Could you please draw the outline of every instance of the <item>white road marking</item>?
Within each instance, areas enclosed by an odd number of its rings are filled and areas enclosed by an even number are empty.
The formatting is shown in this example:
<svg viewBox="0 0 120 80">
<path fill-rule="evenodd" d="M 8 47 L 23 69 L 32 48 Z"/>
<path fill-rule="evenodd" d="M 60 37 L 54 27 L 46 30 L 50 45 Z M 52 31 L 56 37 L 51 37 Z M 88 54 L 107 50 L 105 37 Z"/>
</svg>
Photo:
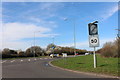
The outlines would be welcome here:
<svg viewBox="0 0 120 80">
<path fill-rule="evenodd" d="M 33 60 L 38 60 L 36 58 Z"/>
<path fill-rule="evenodd" d="M 42 59 L 41 57 L 40 59 Z"/>
<path fill-rule="evenodd" d="M 22 59 L 21 62 L 23 61 Z"/>
<path fill-rule="evenodd" d="M 30 61 L 30 59 L 27 60 Z"/>
<path fill-rule="evenodd" d="M 1 63 L 3 63 L 2 60 Z"/>
<path fill-rule="evenodd" d="M 11 63 L 15 61 L 16 60 L 12 60 Z"/>
<path fill-rule="evenodd" d="M 7 61 L 8 60 L 5 60 L 0 63 L 3 63 Z"/>
<path fill-rule="evenodd" d="M 47 66 L 48 66 L 48 64 L 44 64 Z"/>
</svg>

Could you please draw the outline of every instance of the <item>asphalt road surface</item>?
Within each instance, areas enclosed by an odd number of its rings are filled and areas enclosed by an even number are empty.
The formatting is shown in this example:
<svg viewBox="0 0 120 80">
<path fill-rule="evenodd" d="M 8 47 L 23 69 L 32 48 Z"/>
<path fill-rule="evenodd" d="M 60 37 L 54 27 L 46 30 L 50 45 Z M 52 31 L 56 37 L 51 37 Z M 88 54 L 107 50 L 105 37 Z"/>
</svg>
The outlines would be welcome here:
<svg viewBox="0 0 120 80">
<path fill-rule="evenodd" d="M 2 77 L 5 78 L 100 78 L 100 76 L 91 75 L 79 73 L 76 73 L 68 71 L 63 70 L 53 67 L 49 65 L 49 61 L 54 60 L 50 58 L 28 58 L 30 59 L 26 58 L 28 59 L 22 59 L 8 60 L 4 60 L 0 63 L 2 63 Z"/>
</svg>

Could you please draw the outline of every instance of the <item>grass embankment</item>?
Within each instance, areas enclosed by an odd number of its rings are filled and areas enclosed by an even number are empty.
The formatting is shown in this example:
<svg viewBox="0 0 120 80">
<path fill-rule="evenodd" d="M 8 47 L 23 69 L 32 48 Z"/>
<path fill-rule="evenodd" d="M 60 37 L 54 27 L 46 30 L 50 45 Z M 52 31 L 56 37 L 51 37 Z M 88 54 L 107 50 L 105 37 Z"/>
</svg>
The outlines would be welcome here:
<svg viewBox="0 0 120 80">
<path fill-rule="evenodd" d="M 57 60 L 52 62 L 53 65 L 58 66 L 60 67 L 69 69 L 78 71 L 89 72 L 97 73 L 110 75 L 117 76 L 118 76 L 118 58 L 106 58 L 102 57 L 99 55 L 97 55 L 97 68 L 93 68 L 93 63 L 94 65 L 93 60 L 93 55 L 89 55 L 85 56 L 81 56 L 69 58 Z"/>
</svg>

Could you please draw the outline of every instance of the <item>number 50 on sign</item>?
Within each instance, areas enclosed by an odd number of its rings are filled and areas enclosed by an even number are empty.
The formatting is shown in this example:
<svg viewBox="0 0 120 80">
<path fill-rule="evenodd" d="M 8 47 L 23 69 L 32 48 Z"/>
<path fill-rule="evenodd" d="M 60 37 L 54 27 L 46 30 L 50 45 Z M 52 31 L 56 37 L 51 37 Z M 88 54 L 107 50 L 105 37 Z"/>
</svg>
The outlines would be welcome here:
<svg viewBox="0 0 120 80">
<path fill-rule="evenodd" d="M 89 46 L 92 47 L 99 47 L 99 40 L 98 35 L 89 35 Z"/>
</svg>

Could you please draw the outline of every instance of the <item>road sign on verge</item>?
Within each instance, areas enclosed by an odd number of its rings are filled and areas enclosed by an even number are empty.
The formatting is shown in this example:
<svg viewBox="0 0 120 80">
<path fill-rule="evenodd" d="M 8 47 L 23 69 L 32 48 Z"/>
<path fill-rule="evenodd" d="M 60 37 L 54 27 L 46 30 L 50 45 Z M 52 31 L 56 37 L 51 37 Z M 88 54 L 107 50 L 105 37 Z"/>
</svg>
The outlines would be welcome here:
<svg viewBox="0 0 120 80">
<path fill-rule="evenodd" d="M 98 35 L 98 31 L 97 24 L 93 24 L 89 23 L 88 25 L 89 29 L 89 35 Z"/>
<path fill-rule="evenodd" d="M 99 22 L 98 21 L 94 21 L 96 22 L 90 23 L 88 24 L 89 34 L 89 45 L 90 47 L 94 47 L 94 54 L 93 52 L 94 56 L 93 54 L 94 58 L 94 68 L 96 68 L 97 64 L 95 52 L 95 48 L 99 46 L 98 30 L 97 25 L 98 24 L 94 24 Z"/>
<path fill-rule="evenodd" d="M 89 46 L 92 47 L 99 47 L 99 40 L 98 35 L 89 35 Z"/>
</svg>

